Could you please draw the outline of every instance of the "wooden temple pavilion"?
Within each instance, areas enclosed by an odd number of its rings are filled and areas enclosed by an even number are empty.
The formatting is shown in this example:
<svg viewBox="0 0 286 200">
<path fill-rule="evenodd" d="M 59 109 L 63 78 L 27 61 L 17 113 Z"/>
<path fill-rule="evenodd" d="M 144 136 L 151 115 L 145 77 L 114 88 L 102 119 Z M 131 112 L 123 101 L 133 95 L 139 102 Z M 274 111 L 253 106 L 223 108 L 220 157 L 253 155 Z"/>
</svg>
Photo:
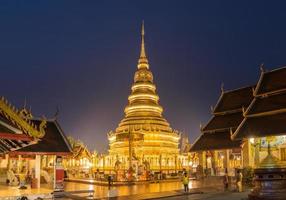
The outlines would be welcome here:
<svg viewBox="0 0 286 200">
<path fill-rule="evenodd" d="M 252 87 L 245 87 L 239 89 L 228 91 L 224 91 L 222 87 L 222 92 L 216 105 L 214 109 L 212 109 L 212 117 L 208 123 L 201 129 L 202 134 L 194 143 L 191 148 L 191 152 L 197 152 L 198 154 L 200 164 L 203 168 L 206 173 L 214 175 L 219 175 L 224 174 L 226 167 L 229 173 L 233 174 L 235 168 L 240 168 L 242 165 L 242 141 L 240 140 L 233 141 L 231 138 L 231 132 L 234 132 L 243 120 L 243 107 L 248 107 L 252 100 Z"/>
<path fill-rule="evenodd" d="M 210 169 L 217 172 L 222 168 L 228 168 L 230 172 L 232 168 L 259 167 L 263 161 L 269 154 L 269 145 L 272 154 L 282 163 L 286 164 L 286 127 L 285 123 L 286 115 L 286 67 L 281 68 L 269 71 L 261 70 L 261 74 L 257 85 L 253 87 L 247 87 L 235 90 L 224 92 L 223 90 L 216 106 L 212 111 L 213 116 L 206 126 L 201 129 L 202 135 L 196 140 L 191 149 L 192 152 L 197 152 L 199 156 L 200 164 L 204 169 Z"/>
<path fill-rule="evenodd" d="M 232 139 L 236 140 L 240 140 L 244 139 L 248 144 L 248 148 L 249 165 L 257 167 L 262 160 L 267 156 L 267 152 L 268 144 L 270 144 L 273 154 L 282 161 L 286 162 L 286 86 L 286 67 L 281 68 L 270 71 L 261 70 L 260 78 L 256 87 L 253 93 L 254 98 L 248 108 L 243 111 L 244 119 L 232 136 Z"/>
<path fill-rule="evenodd" d="M 248 147 L 247 152 L 249 164 L 252 162 L 255 167 L 254 172 L 254 181 L 255 185 L 248 197 L 249 200 L 282 200 L 286 199 L 286 116 L 286 67 L 282 67 L 268 72 L 262 69 L 259 81 L 253 93 L 254 98 L 250 105 L 243 113 L 244 119 L 232 136 L 232 139 L 239 140 L 243 139 Z"/>
<path fill-rule="evenodd" d="M 61 128 L 58 122 L 54 119 L 52 120 L 46 120 L 45 134 L 43 138 L 35 144 L 13 151 L 9 153 L 10 159 L 16 158 L 17 165 L 23 167 L 29 171 L 35 170 L 35 176 L 38 182 L 37 181 L 38 188 L 40 185 L 40 183 L 46 183 L 51 184 L 54 178 L 54 170 L 55 160 L 57 156 L 66 156 L 71 154 L 71 149 L 66 137 Z M 31 120 L 36 124 L 40 124 L 43 120 Z"/>
<path fill-rule="evenodd" d="M 62 156 L 70 154 L 71 151 L 70 146 L 59 124 L 56 120 L 37 119 L 33 118 L 32 114 L 24 108 L 22 110 L 18 110 L 10 104 L 3 98 L 1 98 L 0 103 L 0 154 L 1 152 L 0 167 L 2 172 L 0 180 L 5 183 L 7 179 L 11 185 L 18 185 L 21 175 L 34 177 L 36 181 L 36 187 L 40 187 L 40 182 L 44 181 L 50 183 L 54 178 L 54 165 L 56 156 Z"/>
</svg>

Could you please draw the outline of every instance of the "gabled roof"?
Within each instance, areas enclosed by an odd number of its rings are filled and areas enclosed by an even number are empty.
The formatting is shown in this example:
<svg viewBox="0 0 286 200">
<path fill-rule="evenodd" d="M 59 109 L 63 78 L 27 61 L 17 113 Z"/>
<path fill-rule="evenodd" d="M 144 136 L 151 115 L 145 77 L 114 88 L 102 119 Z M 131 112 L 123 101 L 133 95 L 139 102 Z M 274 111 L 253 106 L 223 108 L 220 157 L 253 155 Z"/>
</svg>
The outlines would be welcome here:
<svg viewBox="0 0 286 200">
<path fill-rule="evenodd" d="M 227 112 L 231 112 L 239 110 L 241 110 L 243 106 L 244 107 L 246 108 L 251 102 L 253 98 L 253 88 L 256 86 L 250 86 L 242 88 L 241 88 L 224 92 L 223 91 L 213 111 L 214 114 L 217 114 Z"/>
<path fill-rule="evenodd" d="M 240 148 L 241 142 L 242 141 L 232 141 L 230 132 L 226 131 L 225 132 L 205 133 L 202 134 L 197 140 L 191 148 L 191 152 L 203 151 L 214 150 L 220 150 L 227 149 Z"/>
<path fill-rule="evenodd" d="M 257 96 L 270 93 L 279 91 L 284 90 L 286 89 L 286 67 L 281 67 L 283 68 L 280 68 L 266 72 L 262 71 L 261 74 L 257 87 L 254 94 Z"/>
<path fill-rule="evenodd" d="M 21 131 L 13 127 L 12 127 L 8 124 L 7 124 L 0 119 L 0 154 L 4 154 L 8 152 L 22 148 L 28 145 L 30 145 L 36 142 L 34 139 L 27 135 L 22 133 Z"/>
<path fill-rule="evenodd" d="M 286 109 L 286 91 L 285 93 L 281 93 L 264 97 L 255 98 L 254 102 L 252 104 L 245 114 L 247 115 L 245 116 L 260 115 L 269 113 L 270 114 L 276 112 L 283 111 L 281 110 Z"/>
<path fill-rule="evenodd" d="M 30 119 L 26 118 L 22 115 L 21 111 L 18 110 L 13 106 L 2 96 L 0 99 L 0 154 L 5 153 L 19 149 L 27 146 L 28 145 L 35 144 L 38 140 L 44 136 L 45 132 L 44 127 L 45 129 L 45 121 L 38 125 L 34 124 Z"/>
<path fill-rule="evenodd" d="M 11 152 L 11 154 L 30 154 L 34 155 L 38 154 L 51 155 L 67 155 L 71 153 L 71 149 L 67 139 L 60 126 L 56 120 L 49 120 L 51 121 L 47 121 L 46 133 L 44 137 L 36 144 L 25 147 L 16 151 Z M 42 120 L 32 120 L 35 124 L 39 125 L 40 124 Z"/>
<path fill-rule="evenodd" d="M 285 121 L 286 117 L 286 67 L 277 69 L 267 72 L 262 71 L 260 78 L 254 93 L 254 97 L 255 97 L 250 105 L 244 113 L 244 119 L 240 125 L 234 133 L 232 137 L 234 139 L 239 139 L 253 137 L 262 137 L 269 136 L 282 135 L 286 134 L 286 125 Z"/>
<path fill-rule="evenodd" d="M 203 134 L 196 140 L 194 144 L 191 148 L 191 151 L 198 151 L 211 150 L 226 149 L 239 148 L 242 141 L 232 141 L 230 132 L 236 130 L 244 118 L 243 115 L 243 108 L 247 108 L 251 102 L 253 98 L 253 86 L 248 86 L 250 87 L 246 87 L 224 92 L 223 91 L 215 107 L 213 112 L 213 116 L 207 124 L 201 131 Z"/>
<path fill-rule="evenodd" d="M 286 135 L 286 122 L 285 124 L 286 118 L 286 112 L 278 114 L 270 115 L 266 115 L 257 117 L 253 117 L 245 118 L 241 124 L 232 136 L 233 139 L 239 139 L 257 137 L 262 137 L 280 135 Z"/>
<path fill-rule="evenodd" d="M 239 125 L 243 119 L 242 112 L 235 112 L 237 113 L 233 113 L 222 115 L 217 115 L 213 116 L 206 126 L 202 129 L 202 132 L 208 132 L 223 131 L 233 129 L 235 130 Z"/>
<path fill-rule="evenodd" d="M 8 103 L 8 101 L 2 97 L 0 99 L 0 108 L 1 120 L 8 124 L 12 127 L 16 128 L 20 130 L 25 134 L 34 138 L 39 138 L 43 137 L 45 133 L 44 129 L 45 123 L 44 119 L 42 123 L 37 125 L 33 123 L 30 119 L 26 118 L 23 116 L 21 116 L 21 112 L 15 108 L 15 107 Z"/>
<path fill-rule="evenodd" d="M 81 144 L 79 144 L 75 146 L 72 150 L 73 156 L 72 154 L 73 158 L 78 158 L 86 156 L 86 157 L 91 158 L 91 156 L 92 156 L 90 152 L 85 145 Z"/>
</svg>

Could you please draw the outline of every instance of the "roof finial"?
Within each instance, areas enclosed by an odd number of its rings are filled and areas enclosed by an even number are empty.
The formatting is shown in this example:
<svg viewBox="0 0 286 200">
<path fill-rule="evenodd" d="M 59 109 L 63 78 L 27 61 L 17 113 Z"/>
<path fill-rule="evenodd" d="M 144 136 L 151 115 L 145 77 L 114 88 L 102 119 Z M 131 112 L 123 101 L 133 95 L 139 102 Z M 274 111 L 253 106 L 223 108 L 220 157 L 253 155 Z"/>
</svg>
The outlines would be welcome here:
<svg viewBox="0 0 286 200">
<path fill-rule="evenodd" d="M 221 86 L 221 92 L 224 93 L 224 83 L 222 81 Z"/>
<path fill-rule="evenodd" d="M 264 64 L 263 62 L 260 66 L 260 70 L 261 72 L 265 72 Z"/>
<path fill-rule="evenodd" d="M 148 60 L 146 56 L 145 47 L 145 43 L 144 38 L 145 34 L 144 25 L 144 20 L 142 21 L 141 36 L 141 46 L 140 57 L 138 62 L 138 66 L 139 70 L 141 68 L 149 68 Z"/>
<path fill-rule="evenodd" d="M 212 113 L 214 111 L 214 107 L 212 105 L 210 107 Z"/>
<path fill-rule="evenodd" d="M 56 111 L 54 115 L 54 119 L 58 119 L 57 118 L 59 114 L 59 106 L 57 106 L 56 109 Z"/>
</svg>

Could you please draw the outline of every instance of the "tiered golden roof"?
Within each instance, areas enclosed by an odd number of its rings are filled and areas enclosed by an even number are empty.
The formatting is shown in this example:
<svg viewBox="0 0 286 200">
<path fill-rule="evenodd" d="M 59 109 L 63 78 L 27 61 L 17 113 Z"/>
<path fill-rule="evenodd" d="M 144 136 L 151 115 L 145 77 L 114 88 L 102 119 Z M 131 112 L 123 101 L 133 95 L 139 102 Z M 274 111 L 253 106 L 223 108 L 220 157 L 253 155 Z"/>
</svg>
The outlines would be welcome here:
<svg viewBox="0 0 286 200">
<path fill-rule="evenodd" d="M 42 120 L 42 123 L 38 126 L 33 123 L 25 114 L 26 110 L 25 108 L 21 111 L 16 108 L 13 106 L 2 96 L 0 99 L 0 115 L 2 115 L 10 121 L 18 128 L 24 132 L 24 134 L 26 134 L 34 138 L 40 138 L 44 137 L 45 134 L 46 120 Z"/>
<path fill-rule="evenodd" d="M 153 74 L 149 69 L 149 65 L 145 50 L 144 35 L 145 35 L 144 28 L 144 24 L 142 24 L 141 41 L 141 50 L 136 72 L 134 76 L 134 82 L 131 88 L 131 93 L 128 98 L 128 105 L 124 108 L 125 116 L 121 121 L 115 131 L 108 134 L 110 146 L 109 154 L 119 156 L 119 157 L 128 155 L 132 148 L 132 155 L 138 158 L 147 155 L 171 154 L 174 155 L 179 153 L 178 147 L 180 136 L 178 132 L 173 130 L 162 115 L 163 109 L 159 104 L 159 97 L 156 92 L 156 87 L 153 82 Z"/>
</svg>

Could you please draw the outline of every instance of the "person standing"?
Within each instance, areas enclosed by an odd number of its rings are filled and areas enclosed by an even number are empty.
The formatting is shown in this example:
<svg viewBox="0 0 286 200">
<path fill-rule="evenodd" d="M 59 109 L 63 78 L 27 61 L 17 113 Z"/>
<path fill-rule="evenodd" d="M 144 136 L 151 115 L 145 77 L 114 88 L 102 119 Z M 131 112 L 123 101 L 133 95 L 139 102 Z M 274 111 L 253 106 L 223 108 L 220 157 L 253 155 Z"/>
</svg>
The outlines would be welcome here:
<svg viewBox="0 0 286 200">
<path fill-rule="evenodd" d="M 229 185 L 229 180 L 227 168 L 225 170 L 225 174 L 223 178 L 224 190 L 224 191 L 228 191 Z"/>
<path fill-rule="evenodd" d="M 110 174 L 108 177 L 108 188 L 110 191 L 112 183 L 112 178 Z"/>
<path fill-rule="evenodd" d="M 182 182 L 184 186 L 184 191 L 187 192 L 189 191 L 189 185 L 188 187 L 189 183 L 189 178 L 187 174 L 188 173 L 184 173 L 184 175 L 182 179 Z"/>
<path fill-rule="evenodd" d="M 243 176 L 241 170 L 238 170 L 237 173 L 236 178 L 236 182 L 237 190 L 238 192 L 242 192 L 242 182 Z"/>
</svg>

